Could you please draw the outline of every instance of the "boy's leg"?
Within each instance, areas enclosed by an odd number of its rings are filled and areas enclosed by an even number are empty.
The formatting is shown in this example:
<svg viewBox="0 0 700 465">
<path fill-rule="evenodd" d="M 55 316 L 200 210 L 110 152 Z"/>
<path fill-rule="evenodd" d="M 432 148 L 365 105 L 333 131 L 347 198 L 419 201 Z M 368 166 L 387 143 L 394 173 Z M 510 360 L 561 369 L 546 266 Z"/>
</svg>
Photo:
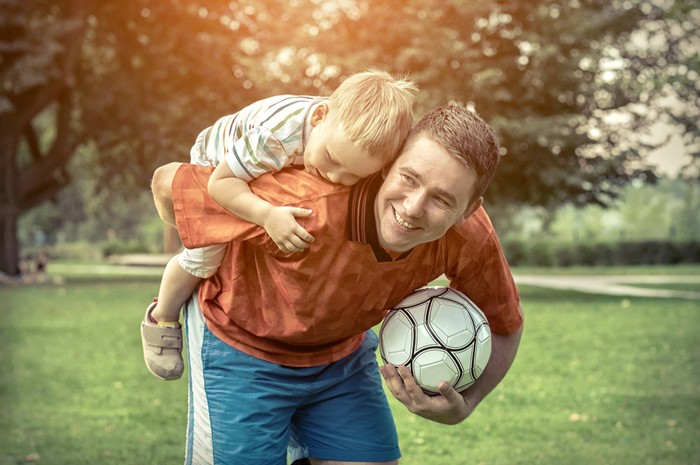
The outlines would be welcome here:
<svg viewBox="0 0 700 465">
<path fill-rule="evenodd" d="M 177 322 L 179 319 L 180 311 L 186 300 L 190 297 L 201 280 L 201 278 L 193 275 L 184 270 L 180 265 L 178 256 L 174 256 L 168 263 L 164 272 L 158 296 L 157 304 L 151 315 L 155 321 L 160 323 Z"/>
<path fill-rule="evenodd" d="M 184 367 L 181 351 L 182 337 L 181 327 L 178 321 L 181 308 L 194 291 L 202 278 L 207 278 L 215 274 L 222 261 L 227 249 L 227 244 L 194 249 L 186 249 L 177 256 L 172 258 L 167 265 L 163 277 L 157 301 L 148 308 L 142 326 L 142 339 L 146 364 L 148 368 L 156 377 L 167 380 L 178 379 L 182 374 Z"/>
<path fill-rule="evenodd" d="M 171 259 L 167 265 L 163 276 L 158 299 L 149 306 L 141 326 L 142 341 L 146 366 L 153 375 L 164 380 L 172 380 L 180 378 L 184 370 L 184 363 L 182 357 L 182 329 L 178 321 L 180 310 L 185 301 L 195 290 L 201 278 L 192 275 L 182 269 L 176 256 Z"/>
</svg>

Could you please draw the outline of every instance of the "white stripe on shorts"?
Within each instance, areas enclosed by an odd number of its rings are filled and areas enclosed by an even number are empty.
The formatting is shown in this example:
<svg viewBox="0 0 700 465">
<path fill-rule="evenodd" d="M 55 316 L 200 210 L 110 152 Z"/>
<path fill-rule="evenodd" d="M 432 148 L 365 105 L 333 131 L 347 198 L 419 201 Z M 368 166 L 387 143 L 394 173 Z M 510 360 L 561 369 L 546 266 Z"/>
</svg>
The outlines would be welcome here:
<svg viewBox="0 0 700 465">
<path fill-rule="evenodd" d="M 214 461 L 213 456 L 212 434 L 208 401 L 205 390 L 203 373 L 202 348 L 204 331 L 206 324 L 198 304 L 198 295 L 199 287 L 185 305 L 184 316 L 186 327 L 187 352 L 189 367 L 189 405 L 185 465 L 213 465 Z"/>
</svg>

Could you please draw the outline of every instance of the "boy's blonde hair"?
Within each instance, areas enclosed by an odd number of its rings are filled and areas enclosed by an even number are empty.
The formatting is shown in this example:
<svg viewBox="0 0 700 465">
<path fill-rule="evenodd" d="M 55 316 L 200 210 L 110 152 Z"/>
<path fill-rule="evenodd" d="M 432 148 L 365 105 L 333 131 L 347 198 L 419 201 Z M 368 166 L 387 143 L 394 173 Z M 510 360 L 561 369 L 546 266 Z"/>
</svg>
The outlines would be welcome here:
<svg viewBox="0 0 700 465">
<path fill-rule="evenodd" d="M 348 139 L 364 150 L 368 151 L 371 156 L 387 162 L 392 161 L 398 154 L 413 124 L 413 111 L 414 93 L 418 91 L 416 84 L 405 76 L 392 77 L 389 73 L 375 69 L 349 76 L 329 97 L 329 116 L 334 123 L 340 125 Z"/>
</svg>

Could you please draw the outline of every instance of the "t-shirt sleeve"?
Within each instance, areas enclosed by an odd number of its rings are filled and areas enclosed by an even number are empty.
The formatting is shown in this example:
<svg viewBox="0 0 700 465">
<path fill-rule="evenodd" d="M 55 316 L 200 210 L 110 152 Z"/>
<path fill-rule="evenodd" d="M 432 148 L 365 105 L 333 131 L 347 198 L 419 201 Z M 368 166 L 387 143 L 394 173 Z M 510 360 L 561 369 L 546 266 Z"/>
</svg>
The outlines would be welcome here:
<svg viewBox="0 0 700 465">
<path fill-rule="evenodd" d="M 225 160 L 236 177 L 249 182 L 268 172 L 278 171 L 292 163 L 293 155 L 288 154 L 283 144 L 266 127 L 258 126 L 250 129 L 243 134 L 229 147 L 225 151 Z"/>
<path fill-rule="evenodd" d="M 235 241 L 251 240 L 262 243 L 269 237 L 261 227 L 237 217 L 221 206 L 209 196 L 207 189 L 209 179 L 214 169 L 213 167 L 202 167 L 183 163 L 176 172 L 171 187 L 178 231 L 184 246 L 188 248 L 195 248 Z"/>
<path fill-rule="evenodd" d="M 463 227 L 451 229 L 448 233 L 452 235 L 451 243 L 454 247 L 447 256 L 446 276 L 450 281 L 450 286 L 464 293 L 483 311 L 487 318 L 492 332 L 502 334 L 510 334 L 516 332 L 523 324 L 523 316 L 520 311 L 520 296 L 506 259 L 500 246 L 496 233 L 482 208 Z"/>
</svg>

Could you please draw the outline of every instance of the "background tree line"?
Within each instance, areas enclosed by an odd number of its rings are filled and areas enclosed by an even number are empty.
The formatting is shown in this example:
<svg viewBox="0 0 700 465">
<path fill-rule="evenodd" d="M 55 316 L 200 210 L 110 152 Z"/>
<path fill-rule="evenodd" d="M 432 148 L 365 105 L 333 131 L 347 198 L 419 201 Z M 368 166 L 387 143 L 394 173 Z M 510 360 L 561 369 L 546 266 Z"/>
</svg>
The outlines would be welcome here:
<svg viewBox="0 0 700 465">
<path fill-rule="evenodd" d="M 435 106 L 453 102 L 473 109 L 496 128 L 503 147 L 503 161 L 487 194 L 488 205 L 495 207 L 530 205 L 552 210 L 561 205 L 609 205 L 633 179 L 652 183 L 656 178 L 641 157 L 651 147 L 636 136 L 651 124 L 663 118 L 681 128 L 687 146 L 694 150 L 694 164 L 684 172 L 688 178 L 697 177 L 698 143 L 699 11 L 691 0 L 495 0 L 480 2 L 457 0 L 393 0 L 378 2 L 355 0 L 239 0 L 231 1 L 131 0 L 0 0 L 0 238 L 0 271 L 16 274 L 19 249 L 16 223 L 21 214 L 51 200 L 75 205 L 64 214 L 117 217 L 118 198 L 134 208 L 134 219 L 144 212 L 135 199 L 144 197 L 153 169 L 167 161 L 186 161 L 195 134 L 219 118 L 261 98 L 278 93 L 329 94 L 347 75 L 375 66 L 395 73 L 408 72 L 420 85 L 416 115 Z M 87 178 L 79 189 L 89 191 L 91 207 L 85 208 L 85 196 L 70 196 L 71 171 Z M 610 114 L 624 115 L 622 127 L 609 121 Z"/>
</svg>

